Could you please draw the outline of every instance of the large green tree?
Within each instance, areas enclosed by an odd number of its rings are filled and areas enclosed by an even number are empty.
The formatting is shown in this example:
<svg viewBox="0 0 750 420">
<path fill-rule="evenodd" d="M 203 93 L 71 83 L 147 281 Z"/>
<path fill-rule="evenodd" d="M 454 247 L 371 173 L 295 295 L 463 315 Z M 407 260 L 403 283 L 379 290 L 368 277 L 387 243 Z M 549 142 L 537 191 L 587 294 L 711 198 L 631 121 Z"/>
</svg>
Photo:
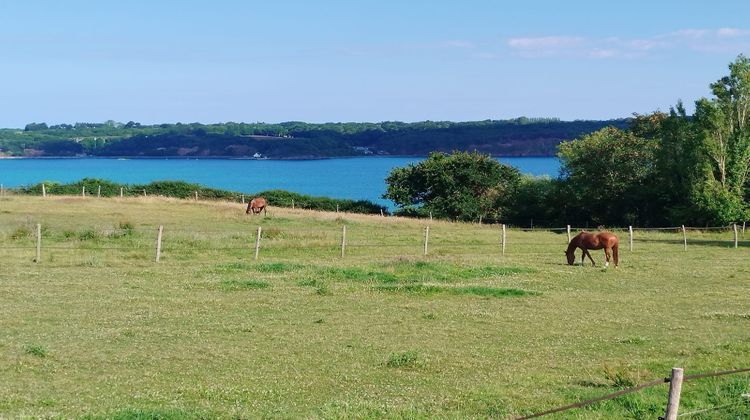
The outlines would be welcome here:
<svg viewBox="0 0 750 420">
<path fill-rule="evenodd" d="M 748 185 L 750 173 L 750 60 L 741 54 L 729 67 L 729 74 L 710 85 L 714 98 L 710 99 L 703 98 L 697 101 L 694 119 L 698 141 L 696 153 L 698 158 L 696 165 L 702 176 L 693 185 L 691 199 L 694 205 L 707 222 L 728 223 L 733 221 L 744 220 L 748 217 Z"/>
<path fill-rule="evenodd" d="M 651 179 L 654 173 L 654 154 L 657 142 L 637 136 L 632 131 L 625 131 L 612 127 L 608 127 L 572 141 L 561 143 L 558 148 L 558 155 L 562 164 L 562 174 L 570 194 L 568 198 L 578 209 L 575 222 L 589 221 L 596 224 L 618 224 L 622 223 L 644 225 L 652 224 L 650 204 Z"/>
<path fill-rule="evenodd" d="M 417 209 L 423 212 L 432 212 L 433 216 L 466 221 L 477 220 L 481 217 L 488 219 L 499 219 L 505 215 L 509 201 L 520 181 L 520 174 L 517 169 L 500 163 L 488 155 L 478 153 L 456 152 L 450 154 L 433 152 L 424 161 L 404 167 L 393 169 L 386 179 L 387 189 L 384 198 L 390 199 L 403 209 Z"/>
</svg>

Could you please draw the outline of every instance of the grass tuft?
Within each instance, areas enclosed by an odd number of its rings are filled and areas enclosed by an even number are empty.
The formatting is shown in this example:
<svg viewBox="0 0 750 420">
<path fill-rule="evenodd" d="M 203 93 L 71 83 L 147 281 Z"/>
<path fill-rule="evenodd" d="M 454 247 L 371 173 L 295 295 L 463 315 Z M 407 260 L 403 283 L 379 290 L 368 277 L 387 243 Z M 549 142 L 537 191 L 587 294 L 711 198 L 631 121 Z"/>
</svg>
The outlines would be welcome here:
<svg viewBox="0 0 750 420">
<path fill-rule="evenodd" d="M 302 268 L 303 266 L 299 264 L 280 262 L 275 262 L 273 263 L 262 263 L 252 266 L 255 270 L 264 273 L 281 273 L 296 270 Z"/>
<path fill-rule="evenodd" d="M 222 280 L 220 284 L 220 288 L 226 291 L 248 290 L 269 288 L 267 287 L 271 286 L 267 282 L 251 280 Z"/>
<path fill-rule="evenodd" d="M 634 386 L 653 376 L 650 372 L 646 370 L 630 368 L 621 366 L 607 365 L 605 364 L 602 368 L 604 377 L 613 387 L 620 388 L 626 388 Z"/>
<path fill-rule="evenodd" d="M 317 295 L 326 296 L 330 295 L 332 294 L 327 286 L 328 285 L 323 284 L 321 285 L 320 285 L 316 288 L 315 292 Z"/>
<path fill-rule="evenodd" d="M 25 226 L 21 226 L 17 228 L 10 234 L 10 239 L 15 240 L 30 238 L 32 235 L 32 231 L 29 227 Z"/>
<path fill-rule="evenodd" d="M 106 419 L 117 420 L 156 420 L 189 419 L 205 419 L 213 417 L 202 412 L 194 411 L 187 411 L 180 409 L 144 409 L 130 408 L 102 415 L 84 416 L 83 419 L 92 420 Z"/>
<path fill-rule="evenodd" d="M 638 345 L 646 343 L 648 340 L 647 338 L 638 336 L 634 336 L 636 337 L 630 337 L 617 339 L 616 342 L 622 344 Z"/>
<path fill-rule="evenodd" d="M 421 284 L 376 285 L 374 289 L 389 292 L 396 292 L 426 295 L 442 294 L 459 295 L 466 295 L 488 297 L 514 297 L 539 295 L 539 292 L 535 292 L 512 288 L 500 288 L 480 286 L 452 287 Z"/>
<path fill-rule="evenodd" d="M 94 241 L 100 239 L 101 236 L 100 233 L 92 229 L 87 229 L 78 233 L 78 240 L 83 241 Z"/>
<path fill-rule="evenodd" d="M 385 363 L 386 366 L 390 368 L 414 368 L 418 367 L 422 364 L 420 360 L 417 352 L 413 351 L 405 351 L 407 352 L 391 353 Z"/>
<path fill-rule="evenodd" d="M 47 356 L 47 350 L 44 346 L 38 345 L 26 345 L 23 350 L 26 354 L 43 358 Z"/>
</svg>

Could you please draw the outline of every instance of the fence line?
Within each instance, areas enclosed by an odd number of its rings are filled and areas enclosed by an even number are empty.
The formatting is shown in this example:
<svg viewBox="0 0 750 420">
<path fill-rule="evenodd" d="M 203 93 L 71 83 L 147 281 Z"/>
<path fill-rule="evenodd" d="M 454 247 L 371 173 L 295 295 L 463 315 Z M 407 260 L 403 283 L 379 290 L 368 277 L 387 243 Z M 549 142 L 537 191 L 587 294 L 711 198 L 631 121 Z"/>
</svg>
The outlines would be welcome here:
<svg viewBox="0 0 750 420">
<path fill-rule="evenodd" d="M 647 388 L 666 383 L 677 385 L 676 387 L 670 386 L 670 392 L 668 404 L 665 416 L 659 418 L 672 419 L 678 416 L 679 398 L 682 382 L 711 377 L 750 372 L 750 368 L 745 368 L 733 370 L 698 374 L 682 376 L 683 369 L 679 368 L 673 368 L 671 376 L 662 378 L 641 384 L 612 393 L 580 402 L 558 407 L 529 415 L 517 417 L 516 420 L 530 419 L 573 409 L 580 408 L 628 394 Z"/>
<path fill-rule="evenodd" d="M 427 224 L 420 230 L 410 226 L 406 232 L 402 230 L 391 234 L 358 237 L 356 230 L 347 233 L 345 225 L 341 225 L 341 234 L 336 233 L 333 227 L 318 228 L 274 226 L 266 229 L 268 238 L 263 238 L 263 248 L 276 251 L 284 249 L 311 249 L 340 250 L 340 256 L 344 258 L 346 246 L 353 250 L 381 247 L 416 250 L 421 242 L 422 256 L 427 256 L 429 252 L 444 255 L 447 251 L 454 255 L 492 255 L 505 256 L 508 249 L 513 250 L 512 255 L 546 255 L 550 252 L 535 252 L 528 248 L 565 246 L 571 234 L 561 235 L 568 232 L 568 227 L 546 231 L 560 234 L 560 241 L 543 241 L 523 237 L 524 228 L 509 230 L 501 224 L 499 232 L 496 226 L 486 225 L 480 229 L 467 229 L 456 239 L 456 231 L 441 231 L 439 224 L 433 232 Z M 83 239 L 82 235 L 96 229 L 87 229 L 78 234 L 63 229 L 62 238 L 71 242 L 53 243 L 43 249 L 72 251 L 97 250 L 145 250 L 146 235 L 128 236 L 131 232 L 148 233 L 156 231 L 155 262 L 160 262 L 162 252 L 244 250 L 252 247 L 251 242 L 245 245 L 211 246 L 211 241 L 220 240 L 226 241 L 229 235 L 231 241 L 248 239 L 247 226 L 240 226 L 236 230 L 226 229 L 191 230 L 182 228 L 166 229 L 166 246 L 162 247 L 163 224 L 155 227 L 97 228 L 110 240 L 115 241 L 121 238 L 132 238 L 133 242 L 119 246 L 86 245 L 77 248 L 74 241 L 77 235 L 82 241 L 87 239 L 100 240 L 96 237 Z M 687 227 L 659 228 L 655 232 L 669 231 L 673 237 L 668 239 L 662 236 L 641 239 L 642 243 L 657 243 L 681 245 L 682 252 L 686 251 L 689 243 L 695 246 L 722 245 L 738 247 L 750 245 L 750 240 L 740 240 L 737 225 L 732 224 L 733 240 L 714 237 L 688 238 Z M 29 248 L 36 248 L 35 262 L 41 262 L 42 239 L 43 233 L 41 224 L 37 224 L 34 246 L 27 242 Z M 257 226 L 253 259 L 258 259 L 261 246 L 261 227 Z M 483 239 L 500 233 L 500 241 L 476 240 L 477 234 L 484 234 Z M 635 235 L 629 233 L 629 248 L 632 253 Z M 660 249 L 659 254 L 678 254 L 676 250 Z M 25 246 L 0 246 L 0 249 L 24 249 Z M 720 233 L 725 233 L 728 227 L 713 227 Z M 315 232 L 317 236 L 305 237 L 304 233 Z M 641 232 L 654 229 L 639 228 Z M 497 252 L 482 252 L 482 250 L 496 250 Z M 690 228 L 704 231 L 708 228 Z M 296 232 L 302 237 L 293 237 Z M 455 251 L 465 249 L 465 253 Z M 59 239 L 59 235 L 50 237 Z M 180 241 L 187 241 L 186 246 Z M 430 238 L 432 232 L 436 233 Z"/>
</svg>

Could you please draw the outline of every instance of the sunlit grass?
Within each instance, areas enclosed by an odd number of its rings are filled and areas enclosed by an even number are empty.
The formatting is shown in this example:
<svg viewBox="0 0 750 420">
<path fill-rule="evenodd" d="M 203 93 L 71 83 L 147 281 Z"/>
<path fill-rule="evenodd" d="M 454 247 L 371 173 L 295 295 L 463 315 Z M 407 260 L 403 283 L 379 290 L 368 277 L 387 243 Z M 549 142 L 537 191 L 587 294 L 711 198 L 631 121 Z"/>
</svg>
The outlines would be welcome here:
<svg viewBox="0 0 750 420">
<path fill-rule="evenodd" d="M 267 217 L 247 217 L 239 204 L 155 198 L 101 199 L 70 197 L 11 197 L 0 200 L 0 417 L 185 418 L 331 417 L 500 418 L 537 411 L 601 395 L 629 385 L 666 376 L 673 365 L 686 368 L 686 374 L 750 366 L 750 242 L 743 237 L 735 250 L 731 231 L 688 231 L 688 252 L 683 250 L 681 231 L 636 231 L 634 250 L 628 252 L 627 233 L 619 230 L 621 267 L 604 269 L 602 251 L 593 252 L 598 267 L 565 265 L 566 232 L 508 230 L 505 256 L 501 254 L 499 226 L 431 222 L 427 257 L 423 255 L 424 220 L 271 208 Z M 661 386 L 562 415 L 558 418 L 654 418 L 663 414 L 667 386 Z M 685 382 L 681 404 L 686 411 L 728 404 L 750 389 L 749 375 Z M 748 417 L 747 405 L 718 411 L 718 418 Z M 36 223 L 42 224 L 42 259 L 35 264 Z M 160 263 L 155 262 L 157 226 L 164 225 Z M 342 224 L 348 226 L 346 255 L 340 258 Z M 258 260 L 253 260 L 257 226 L 263 230 Z"/>
</svg>

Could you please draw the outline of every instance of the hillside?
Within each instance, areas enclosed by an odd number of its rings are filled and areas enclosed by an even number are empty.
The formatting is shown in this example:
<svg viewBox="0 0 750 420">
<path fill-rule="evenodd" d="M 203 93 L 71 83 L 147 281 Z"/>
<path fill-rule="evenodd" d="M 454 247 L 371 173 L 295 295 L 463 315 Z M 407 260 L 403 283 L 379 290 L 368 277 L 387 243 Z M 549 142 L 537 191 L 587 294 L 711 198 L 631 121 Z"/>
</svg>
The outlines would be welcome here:
<svg viewBox="0 0 750 420">
<path fill-rule="evenodd" d="M 493 120 L 469 122 L 435 122 L 429 121 L 414 123 L 389 122 L 375 123 L 337 123 L 315 124 L 296 122 L 273 124 L 258 123 L 180 124 L 143 125 L 131 121 L 125 124 L 115 122 L 63 124 L 49 126 L 44 123 L 30 123 L 23 129 L 0 129 L 0 156 L 45 157 L 99 156 L 161 157 L 166 156 L 247 158 L 257 154 L 274 159 L 301 159 L 365 155 L 425 155 L 432 151 L 474 150 L 498 156 L 547 156 L 555 154 L 556 147 L 561 141 L 570 140 L 610 125 L 622 128 L 628 125 L 628 120 L 586 121 L 560 121 L 556 119 L 535 119 L 519 118 L 511 120 Z"/>
</svg>

